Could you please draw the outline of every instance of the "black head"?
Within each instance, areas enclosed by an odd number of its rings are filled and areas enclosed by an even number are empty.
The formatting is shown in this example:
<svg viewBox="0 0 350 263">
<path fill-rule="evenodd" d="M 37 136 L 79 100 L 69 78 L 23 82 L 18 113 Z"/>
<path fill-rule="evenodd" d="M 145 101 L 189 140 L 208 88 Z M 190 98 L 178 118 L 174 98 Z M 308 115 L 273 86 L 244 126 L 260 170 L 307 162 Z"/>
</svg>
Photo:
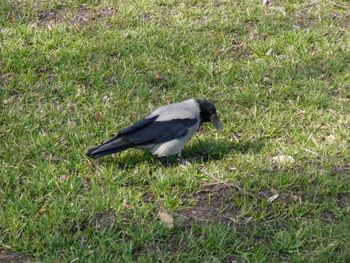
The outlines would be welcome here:
<svg viewBox="0 0 350 263">
<path fill-rule="evenodd" d="M 200 113 L 201 121 L 202 123 L 207 122 L 212 122 L 217 130 L 222 128 L 222 126 L 221 122 L 217 114 L 216 108 L 215 108 L 214 104 L 207 100 L 202 99 L 198 99 L 196 100 L 199 105 L 200 109 Z"/>
</svg>

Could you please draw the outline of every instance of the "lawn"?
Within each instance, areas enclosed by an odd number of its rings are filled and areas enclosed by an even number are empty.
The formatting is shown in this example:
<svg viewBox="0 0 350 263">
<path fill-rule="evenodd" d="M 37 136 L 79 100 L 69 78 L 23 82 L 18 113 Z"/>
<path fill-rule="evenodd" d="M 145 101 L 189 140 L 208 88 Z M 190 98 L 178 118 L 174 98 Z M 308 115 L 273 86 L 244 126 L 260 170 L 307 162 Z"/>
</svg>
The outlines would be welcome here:
<svg viewBox="0 0 350 263">
<path fill-rule="evenodd" d="M 0 261 L 25 262 L 350 262 L 350 170 L 349 132 L 350 124 L 350 3 L 344 0 L 287 1 L 273 0 L 265 7 L 260 0 L 231 1 L 187 0 L 118 1 L 108 0 L 1 0 L 0 7 Z M 218 132 L 210 125 L 205 125 L 185 148 L 184 155 L 191 163 L 190 167 L 179 165 L 171 159 L 159 160 L 144 152 L 131 150 L 94 161 L 85 156 L 87 150 L 112 136 L 119 130 L 136 121 L 159 106 L 189 98 L 207 98 L 215 103 L 224 126 L 223 132 Z M 174 218 L 174 225 L 167 223 L 164 217 Z"/>
</svg>

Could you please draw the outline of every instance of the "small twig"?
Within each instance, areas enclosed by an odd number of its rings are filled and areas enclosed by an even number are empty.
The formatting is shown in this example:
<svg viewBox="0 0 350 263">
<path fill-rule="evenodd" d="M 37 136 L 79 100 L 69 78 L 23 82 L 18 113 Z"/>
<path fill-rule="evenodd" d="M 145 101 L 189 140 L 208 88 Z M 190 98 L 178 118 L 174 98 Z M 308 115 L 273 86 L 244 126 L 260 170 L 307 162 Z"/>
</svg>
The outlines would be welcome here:
<svg viewBox="0 0 350 263">
<path fill-rule="evenodd" d="M 302 148 L 302 150 L 303 150 L 314 155 L 318 157 L 324 157 L 322 156 L 316 152 L 313 151 L 306 148 Z"/>
<path fill-rule="evenodd" d="M 215 181 L 216 182 L 211 183 L 207 183 L 203 185 L 206 186 L 211 186 L 221 184 L 227 187 L 231 187 L 236 189 L 239 192 L 243 194 L 245 194 L 253 198 L 257 198 L 256 196 L 249 192 L 245 190 L 240 186 L 237 184 L 230 182 L 229 182 L 226 180 L 221 180 L 205 169 L 201 169 L 200 167 L 199 171 Z"/>
</svg>

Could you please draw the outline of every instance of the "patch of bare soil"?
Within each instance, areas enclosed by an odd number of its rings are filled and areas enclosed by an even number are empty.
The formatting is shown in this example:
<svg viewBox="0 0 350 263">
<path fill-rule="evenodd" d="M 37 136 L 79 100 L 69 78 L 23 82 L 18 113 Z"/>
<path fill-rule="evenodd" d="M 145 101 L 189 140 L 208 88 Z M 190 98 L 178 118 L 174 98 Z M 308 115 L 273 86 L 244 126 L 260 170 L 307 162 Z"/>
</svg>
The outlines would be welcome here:
<svg viewBox="0 0 350 263">
<path fill-rule="evenodd" d="M 147 192 L 143 194 L 143 199 L 144 203 L 150 204 L 148 203 L 154 203 L 156 202 L 156 198 L 154 194 L 155 193 Z"/>
<path fill-rule="evenodd" d="M 71 27 L 78 26 L 83 26 L 93 21 L 100 20 L 105 20 L 110 17 L 114 16 L 116 9 L 112 7 L 106 7 L 94 9 L 85 5 L 81 5 L 78 9 L 70 9 L 68 8 L 60 10 L 57 10 L 49 12 L 45 12 L 40 15 L 37 20 L 32 22 L 31 25 L 33 27 L 46 27 L 50 28 L 55 25 L 59 25 L 64 24 Z"/>
<path fill-rule="evenodd" d="M 350 26 L 350 14 L 346 13 L 333 13 L 331 16 L 331 20 L 338 26 L 342 27 L 344 30 L 349 28 Z"/>
<path fill-rule="evenodd" d="M 337 222 L 337 218 L 336 215 L 330 212 L 325 212 L 322 217 L 322 218 L 325 223 L 332 224 Z"/>
<path fill-rule="evenodd" d="M 320 16 L 315 11 L 320 8 L 321 2 L 316 0 L 305 4 L 303 8 L 296 14 L 295 22 L 295 26 L 296 26 L 302 29 L 306 29 L 311 27 L 325 19 L 334 23 L 338 26 L 342 27 L 344 30 L 348 28 L 350 24 L 350 16 L 345 10 L 350 7 L 345 5 L 344 6 L 340 5 L 338 10 L 334 12 L 330 15 Z M 335 7 L 331 4 L 330 4 L 333 9 Z"/>
<path fill-rule="evenodd" d="M 275 189 L 271 188 L 273 189 L 268 190 L 264 190 L 259 192 L 259 197 L 268 201 L 269 203 L 276 202 L 280 203 L 286 206 L 288 206 L 294 203 L 302 202 L 303 197 L 301 193 L 298 192 L 294 193 L 286 193 L 282 192 L 280 193 Z"/>
<path fill-rule="evenodd" d="M 317 15 L 313 14 L 314 11 L 318 9 L 320 5 L 320 1 L 318 0 L 314 0 L 316 1 L 310 1 L 305 3 L 303 7 L 297 12 L 295 17 L 294 20 L 294 25 L 299 28 L 304 29 L 310 28 L 319 22 L 319 19 Z"/>
<path fill-rule="evenodd" d="M 340 207 L 348 209 L 350 206 L 350 193 L 344 193 L 340 195 L 337 198 L 337 203 Z"/>
<path fill-rule="evenodd" d="M 77 222 L 70 226 L 69 231 L 73 234 L 74 234 L 79 231 L 84 231 L 89 227 L 98 230 L 107 228 L 113 226 L 117 220 L 117 216 L 113 211 L 109 210 L 104 210 L 106 211 L 101 211 L 96 213 L 90 220 L 86 219 L 81 222 Z"/>
<path fill-rule="evenodd" d="M 10 83 L 11 79 L 13 78 L 15 74 L 11 72 L 7 73 L 4 73 L 0 72 L 0 85 L 4 85 Z M 2 67 L 2 64 L 0 64 L 0 67 Z"/>
<path fill-rule="evenodd" d="M 96 213 L 92 221 L 92 227 L 94 227 L 96 229 L 102 229 L 114 225 L 115 221 L 116 223 L 117 218 L 116 214 L 112 211 L 110 210 L 106 210 L 104 211 L 103 211 Z"/>
<path fill-rule="evenodd" d="M 333 167 L 331 170 L 331 175 L 346 175 L 350 174 L 350 164 L 344 164 L 344 165 Z"/>
<path fill-rule="evenodd" d="M 210 185 L 206 187 L 202 190 L 198 192 L 193 196 L 189 198 L 195 201 L 195 205 L 180 211 L 179 215 L 183 220 L 183 225 L 191 225 L 198 222 L 209 221 L 215 222 L 227 225 L 234 223 L 238 223 L 238 217 L 240 216 L 241 212 L 234 200 L 233 196 L 234 188 L 228 184 L 222 183 L 217 183 L 219 184 Z"/>
<path fill-rule="evenodd" d="M 301 11 L 296 15 L 295 22 L 295 26 L 302 29 L 306 29 L 311 27 L 318 23 L 317 17 L 314 16 L 305 11 Z"/>
<path fill-rule="evenodd" d="M 1 251 L 0 249 L 0 262 L 3 263 L 29 263 L 33 262 L 33 258 L 28 255 L 16 253 L 5 251 Z"/>
</svg>

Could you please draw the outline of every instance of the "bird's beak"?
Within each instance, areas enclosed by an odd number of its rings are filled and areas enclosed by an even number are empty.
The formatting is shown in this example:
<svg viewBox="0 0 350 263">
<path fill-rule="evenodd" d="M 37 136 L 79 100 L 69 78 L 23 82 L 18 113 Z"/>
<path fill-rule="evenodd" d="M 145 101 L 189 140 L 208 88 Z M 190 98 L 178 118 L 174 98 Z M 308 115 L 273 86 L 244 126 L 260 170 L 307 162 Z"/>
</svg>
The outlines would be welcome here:
<svg viewBox="0 0 350 263">
<path fill-rule="evenodd" d="M 222 128 L 222 124 L 217 114 L 213 114 L 210 118 L 210 120 L 213 124 L 214 126 L 217 130 L 221 130 Z"/>
</svg>

